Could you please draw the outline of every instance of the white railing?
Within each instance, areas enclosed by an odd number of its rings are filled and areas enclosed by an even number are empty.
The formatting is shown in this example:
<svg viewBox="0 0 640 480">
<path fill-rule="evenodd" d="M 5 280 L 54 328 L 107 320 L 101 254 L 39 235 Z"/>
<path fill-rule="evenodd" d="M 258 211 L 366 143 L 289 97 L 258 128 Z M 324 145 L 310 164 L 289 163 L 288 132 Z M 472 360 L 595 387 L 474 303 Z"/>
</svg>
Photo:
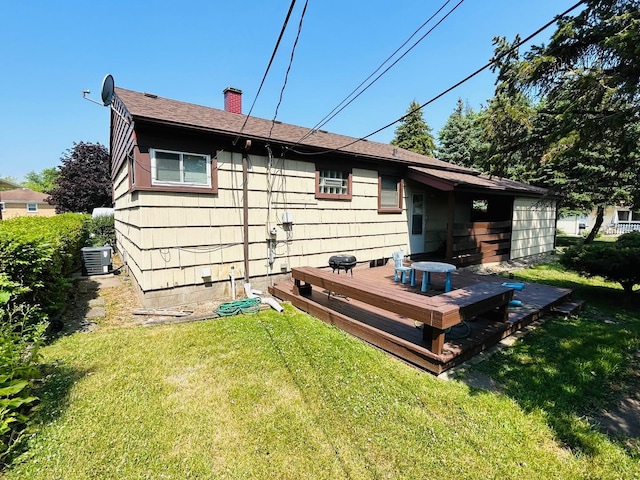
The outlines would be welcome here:
<svg viewBox="0 0 640 480">
<path fill-rule="evenodd" d="M 612 225 L 613 235 L 619 235 L 630 232 L 635 231 L 640 231 L 640 222 L 631 222 L 627 223 L 619 223 Z"/>
</svg>

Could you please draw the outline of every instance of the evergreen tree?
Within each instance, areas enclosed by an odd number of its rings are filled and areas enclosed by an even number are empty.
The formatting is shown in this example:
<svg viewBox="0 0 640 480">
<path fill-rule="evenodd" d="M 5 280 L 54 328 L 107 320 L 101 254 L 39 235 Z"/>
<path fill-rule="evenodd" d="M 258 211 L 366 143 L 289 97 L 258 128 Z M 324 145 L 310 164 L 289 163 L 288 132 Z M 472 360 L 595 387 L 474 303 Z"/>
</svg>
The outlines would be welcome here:
<svg viewBox="0 0 640 480">
<path fill-rule="evenodd" d="M 483 159 L 486 155 L 487 146 L 482 140 L 481 115 L 473 110 L 469 105 L 465 105 L 459 97 L 455 110 L 448 118 L 445 124 L 438 134 L 438 140 L 437 157 L 442 160 L 466 167 L 479 169 Z"/>
<path fill-rule="evenodd" d="M 577 15 L 562 18 L 548 46 L 533 47 L 518 68 L 511 71 L 510 83 L 522 90 L 529 89 L 544 97 L 544 103 L 539 110 L 539 123 L 544 126 L 546 152 L 542 158 L 543 178 L 563 200 L 567 208 L 596 209 L 598 213 L 595 224 L 585 242 L 593 240 L 602 223 L 604 207 L 623 200 L 640 206 L 640 188 L 637 180 L 640 174 L 640 64 L 637 60 L 640 42 L 640 3 L 636 0 L 587 0 L 585 9 Z"/>
<path fill-rule="evenodd" d="M 483 140 L 488 146 L 486 154 L 480 161 L 480 169 L 485 173 L 528 183 L 539 176 L 538 171 L 544 148 L 542 139 L 538 136 L 535 123 L 537 111 L 534 101 L 524 92 L 518 89 L 513 77 L 520 63 L 518 50 L 512 47 L 521 41 L 517 35 L 511 45 L 504 37 L 494 37 L 495 56 L 498 60 L 491 69 L 498 72 L 495 95 L 489 102 L 481 118 Z"/>
<path fill-rule="evenodd" d="M 391 143 L 392 145 L 421 154 L 429 156 L 433 156 L 435 151 L 435 143 L 433 135 L 431 133 L 431 129 L 424 119 L 419 105 L 416 101 L 412 101 L 403 120 L 399 124 L 395 131 L 395 136 Z"/>
<path fill-rule="evenodd" d="M 57 213 L 71 212 L 86 213 L 91 213 L 94 208 L 112 206 L 112 184 L 110 174 L 110 166 L 109 155 L 106 148 L 99 143 L 95 144 L 81 142 L 74 145 L 72 149 L 67 150 L 61 159 L 62 165 L 59 169 L 59 173 L 54 182 L 55 186 L 50 192 L 49 203 L 55 205 Z"/>
</svg>

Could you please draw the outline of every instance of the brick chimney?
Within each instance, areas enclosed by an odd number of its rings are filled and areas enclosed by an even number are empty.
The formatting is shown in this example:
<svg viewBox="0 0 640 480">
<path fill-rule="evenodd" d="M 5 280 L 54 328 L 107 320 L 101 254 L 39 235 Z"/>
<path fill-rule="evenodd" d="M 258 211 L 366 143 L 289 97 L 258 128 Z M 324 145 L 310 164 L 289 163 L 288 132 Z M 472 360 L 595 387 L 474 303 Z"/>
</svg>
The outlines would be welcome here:
<svg viewBox="0 0 640 480">
<path fill-rule="evenodd" d="M 224 95 L 224 110 L 233 113 L 242 114 L 242 91 L 238 89 L 230 87 L 228 87 L 223 91 Z"/>
</svg>

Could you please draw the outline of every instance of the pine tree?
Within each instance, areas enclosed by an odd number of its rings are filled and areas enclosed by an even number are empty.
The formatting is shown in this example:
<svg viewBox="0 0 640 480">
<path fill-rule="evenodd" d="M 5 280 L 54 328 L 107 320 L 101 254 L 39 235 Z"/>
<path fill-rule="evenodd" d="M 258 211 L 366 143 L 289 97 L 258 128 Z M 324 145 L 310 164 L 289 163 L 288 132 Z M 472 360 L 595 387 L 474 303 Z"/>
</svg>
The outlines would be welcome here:
<svg viewBox="0 0 640 480">
<path fill-rule="evenodd" d="M 435 143 L 433 135 L 431 133 L 431 128 L 424 119 L 419 105 L 416 101 L 412 101 L 407 111 L 407 114 L 395 130 L 395 136 L 391 143 L 392 145 L 424 155 L 433 156 L 435 151 Z"/>
<path fill-rule="evenodd" d="M 603 220 L 604 207 L 622 201 L 640 206 L 640 121 L 638 115 L 640 100 L 640 64 L 637 60 L 640 41 L 640 3 L 636 0 L 587 0 L 585 9 L 575 16 L 562 17 L 549 45 L 532 48 L 518 68 L 511 71 L 514 85 L 537 92 L 543 97 L 544 107 L 537 110 L 546 127 L 545 136 L 547 149 L 542 161 L 546 181 L 561 198 L 567 207 L 597 210 L 596 222 L 585 242 L 590 242 L 595 236 Z"/>
<path fill-rule="evenodd" d="M 469 105 L 465 105 L 460 97 L 455 109 L 439 132 L 438 139 L 437 157 L 442 160 L 459 165 L 471 168 L 479 168 L 486 153 L 487 147 L 482 141 L 482 128 L 480 122 L 480 114 L 476 113 Z"/>
</svg>

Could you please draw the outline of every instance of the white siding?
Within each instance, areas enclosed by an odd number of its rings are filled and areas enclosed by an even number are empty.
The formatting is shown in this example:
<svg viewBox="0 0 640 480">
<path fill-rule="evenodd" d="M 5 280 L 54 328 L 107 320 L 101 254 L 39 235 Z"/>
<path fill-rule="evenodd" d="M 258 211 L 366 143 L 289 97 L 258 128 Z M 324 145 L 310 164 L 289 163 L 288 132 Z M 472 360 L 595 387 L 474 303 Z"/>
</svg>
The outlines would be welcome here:
<svg viewBox="0 0 640 480">
<path fill-rule="evenodd" d="M 514 200 L 511 248 L 511 259 L 550 252 L 554 251 L 555 231 L 555 222 L 556 212 L 555 203 L 538 203 L 537 199 L 519 197 Z"/>
<path fill-rule="evenodd" d="M 352 201 L 320 200 L 315 198 L 315 167 L 313 163 L 277 159 L 268 174 L 266 157 L 250 155 L 248 186 L 249 216 L 249 271 L 252 283 L 264 289 L 268 276 L 288 272 L 292 266 L 327 266 L 329 256 L 340 253 L 353 254 L 360 261 L 368 261 L 390 256 L 395 249 L 406 248 L 407 238 L 406 212 L 399 214 L 377 214 L 378 174 L 376 170 L 352 169 Z M 232 266 L 236 278 L 244 277 L 242 191 L 242 155 L 224 152 L 218 155 L 218 195 L 151 191 L 127 192 L 126 164 L 116 179 L 115 212 L 119 247 L 126 252 L 130 270 L 143 292 L 151 292 L 155 306 L 175 304 L 178 297 L 162 290 L 180 287 L 204 288 L 206 280 L 201 277 L 201 268 L 211 268 L 211 282 L 228 285 Z M 268 233 L 273 226 L 277 230 L 277 244 L 273 266 L 269 268 Z M 282 217 L 288 211 L 293 218 L 293 227 L 290 233 L 283 230 Z"/>
</svg>

